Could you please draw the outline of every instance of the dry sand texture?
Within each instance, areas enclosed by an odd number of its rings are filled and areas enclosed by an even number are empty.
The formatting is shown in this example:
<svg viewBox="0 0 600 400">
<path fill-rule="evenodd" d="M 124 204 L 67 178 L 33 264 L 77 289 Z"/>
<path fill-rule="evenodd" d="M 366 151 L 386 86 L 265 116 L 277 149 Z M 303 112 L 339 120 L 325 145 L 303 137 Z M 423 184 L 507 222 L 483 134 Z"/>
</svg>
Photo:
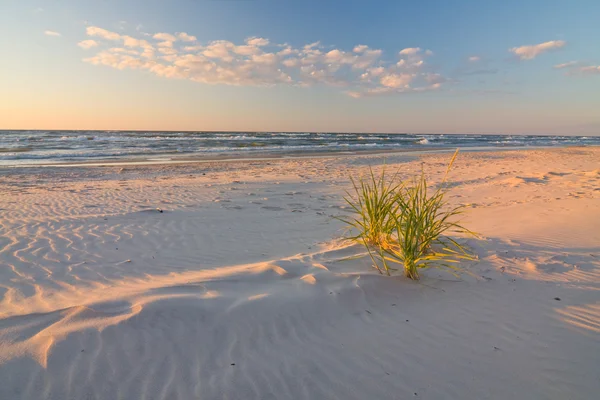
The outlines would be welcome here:
<svg viewBox="0 0 600 400">
<path fill-rule="evenodd" d="M 451 175 L 451 201 L 470 207 L 465 224 L 482 235 L 481 239 L 465 239 L 481 260 L 463 265 L 472 273 L 459 280 L 435 270 L 425 272 L 421 282 L 378 275 L 367 259 L 343 260 L 362 250 L 341 241 L 342 225 L 331 217 L 346 212 L 342 199 L 350 177 L 364 174 L 370 164 L 379 170 L 384 161 L 407 177 L 420 171 L 422 161 L 434 180 L 440 180 L 450 155 L 376 155 L 311 159 L 137 167 L 33 169 L 0 170 L 0 399 L 582 399 L 594 399 L 600 391 L 600 148 L 561 149 L 460 154 Z"/>
</svg>

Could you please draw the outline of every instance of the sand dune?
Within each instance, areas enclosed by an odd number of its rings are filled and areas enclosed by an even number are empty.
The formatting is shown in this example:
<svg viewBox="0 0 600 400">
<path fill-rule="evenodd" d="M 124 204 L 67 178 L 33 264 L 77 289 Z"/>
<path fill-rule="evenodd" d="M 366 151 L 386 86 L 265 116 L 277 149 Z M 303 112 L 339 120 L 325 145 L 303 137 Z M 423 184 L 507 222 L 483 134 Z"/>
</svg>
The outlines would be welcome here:
<svg viewBox="0 0 600 400">
<path fill-rule="evenodd" d="M 366 173 L 368 166 L 398 168 L 406 178 L 420 170 L 422 161 L 435 181 L 444 174 L 448 155 L 377 155 L 196 165 L 2 170 L 0 178 L 0 399 L 450 399 L 592 399 L 600 390 L 600 312 L 600 150 L 592 148 L 563 149 L 461 154 L 451 175 L 451 202 L 469 205 L 465 223 L 482 236 L 465 240 L 481 258 L 464 266 L 467 272 L 460 280 L 436 270 L 424 272 L 422 282 L 378 275 L 366 257 L 347 259 L 363 250 L 340 240 L 343 227 L 332 217 L 349 211 L 341 201 L 350 177 Z"/>
</svg>

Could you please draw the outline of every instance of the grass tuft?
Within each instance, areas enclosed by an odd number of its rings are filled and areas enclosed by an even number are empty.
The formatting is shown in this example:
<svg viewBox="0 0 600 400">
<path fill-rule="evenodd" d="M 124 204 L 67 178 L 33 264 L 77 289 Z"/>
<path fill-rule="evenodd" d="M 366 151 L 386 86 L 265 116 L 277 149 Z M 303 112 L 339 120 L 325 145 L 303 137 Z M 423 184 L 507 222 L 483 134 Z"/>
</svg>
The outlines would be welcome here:
<svg viewBox="0 0 600 400">
<path fill-rule="evenodd" d="M 448 174 L 458 154 L 458 149 L 449 163 L 442 183 L 434 190 L 430 190 L 424 171 L 410 182 L 400 182 L 397 178 L 397 174 L 387 180 L 385 170 L 377 178 L 370 168 L 370 177 L 361 179 L 357 182 L 351 178 L 355 194 L 347 193 L 345 199 L 353 212 L 353 216 L 338 218 L 356 232 L 346 238 L 364 245 L 375 266 L 379 272 L 389 275 L 396 269 L 390 266 L 399 263 L 403 268 L 405 276 L 414 280 L 419 280 L 419 269 L 434 267 L 445 269 L 456 275 L 461 269 L 457 266 L 461 260 L 472 260 L 476 258 L 468 249 L 449 236 L 454 233 L 475 235 L 459 223 L 458 218 L 465 210 L 462 206 L 450 207 L 446 199 L 448 189 L 446 185 Z"/>
</svg>

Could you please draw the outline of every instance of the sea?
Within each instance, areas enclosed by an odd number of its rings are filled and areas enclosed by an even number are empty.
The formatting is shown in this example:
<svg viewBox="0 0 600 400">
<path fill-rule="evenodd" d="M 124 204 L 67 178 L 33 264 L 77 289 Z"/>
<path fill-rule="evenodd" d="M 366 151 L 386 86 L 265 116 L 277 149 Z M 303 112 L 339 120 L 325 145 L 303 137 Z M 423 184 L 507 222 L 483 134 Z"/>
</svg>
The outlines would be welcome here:
<svg viewBox="0 0 600 400">
<path fill-rule="evenodd" d="M 165 132 L 143 131 L 48 131 L 0 130 L 0 166 L 10 166 L 67 163 L 122 161 L 166 161 L 191 158 L 198 159 L 259 157 L 264 156 L 290 156 L 324 154 L 334 152 L 356 153 L 372 151 L 400 151 L 433 150 L 442 148 L 481 149 L 499 149 L 568 146 L 600 146 L 600 136 L 500 135 L 476 134 L 413 134 L 301 132 L 295 133 L 271 132 Z"/>
</svg>

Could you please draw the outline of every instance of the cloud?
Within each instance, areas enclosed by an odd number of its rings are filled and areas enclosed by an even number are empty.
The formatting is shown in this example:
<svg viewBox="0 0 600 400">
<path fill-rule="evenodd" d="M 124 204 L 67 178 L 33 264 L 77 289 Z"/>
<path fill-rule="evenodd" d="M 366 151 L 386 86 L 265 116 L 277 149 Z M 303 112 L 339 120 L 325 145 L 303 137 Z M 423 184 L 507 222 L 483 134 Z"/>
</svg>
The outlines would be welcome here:
<svg viewBox="0 0 600 400">
<path fill-rule="evenodd" d="M 124 48 L 111 48 L 107 50 L 110 53 L 112 53 L 127 54 L 132 55 L 140 55 L 140 51 Z"/>
<path fill-rule="evenodd" d="M 246 45 L 241 45 L 239 46 L 234 46 L 232 50 L 235 53 L 239 55 L 243 55 L 248 56 L 258 54 L 262 51 L 258 47 L 254 46 Z"/>
<path fill-rule="evenodd" d="M 417 47 L 418 48 L 406 48 L 400 51 L 399 54 L 402 55 L 414 55 L 420 52 L 421 50 L 421 49 Z"/>
<path fill-rule="evenodd" d="M 424 50 L 420 48 L 405 48 L 399 52 L 400 60 L 396 64 L 396 68 L 405 71 L 412 71 L 413 73 L 422 69 L 426 65 L 425 58 L 431 56 L 433 53 L 429 50 Z"/>
<path fill-rule="evenodd" d="M 509 49 L 509 51 L 522 60 L 530 60 L 545 52 L 558 49 L 564 47 L 567 42 L 560 40 L 558 41 L 550 41 L 534 45 L 526 45 Z"/>
<path fill-rule="evenodd" d="M 153 35 L 153 37 L 154 39 L 163 41 L 168 42 L 174 42 L 178 39 L 175 36 L 168 33 L 157 33 Z"/>
<path fill-rule="evenodd" d="M 197 38 L 184 32 L 181 32 L 177 35 L 179 39 L 185 42 L 193 42 L 197 40 Z"/>
<path fill-rule="evenodd" d="M 278 55 L 282 56 L 286 56 L 294 54 L 297 54 L 297 50 L 293 49 L 290 47 L 285 47 L 285 48 L 277 53 Z"/>
<path fill-rule="evenodd" d="M 369 48 L 367 45 L 358 45 L 354 47 L 353 51 L 357 53 L 361 53 L 365 51 Z"/>
<path fill-rule="evenodd" d="M 299 59 L 295 58 L 289 58 L 282 61 L 282 65 L 289 68 L 293 68 L 298 66 L 300 62 Z"/>
<path fill-rule="evenodd" d="M 78 46 L 84 49 L 89 49 L 95 47 L 96 47 L 99 45 L 97 41 L 93 40 L 83 40 L 78 43 Z"/>
<path fill-rule="evenodd" d="M 199 45 L 194 45 L 192 46 L 186 46 L 182 49 L 186 52 L 195 52 L 199 51 L 203 49 L 203 47 Z"/>
<path fill-rule="evenodd" d="M 256 46 L 260 47 L 264 46 L 268 46 L 270 42 L 269 41 L 268 39 L 260 38 L 256 37 L 246 38 L 246 43 L 251 46 Z"/>
<path fill-rule="evenodd" d="M 210 58 L 219 59 L 226 62 L 230 62 L 233 61 L 233 57 L 230 52 L 235 46 L 232 42 L 222 40 L 218 41 L 215 41 L 209 44 L 202 52 L 203 55 Z"/>
<path fill-rule="evenodd" d="M 95 26 L 91 26 L 86 28 L 86 32 L 88 36 L 92 36 L 101 38 L 113 41 L 117 41 L 121 39 L 121 35 L 117 33 L 106 30 Z"/>
<path fill-rule="evenodd" d="M 325 62 L 335 64 L 353 64 L 357 57 L 353 54 L 342 51 L 338 49 L 334 49 L 326 53 L 324 57 Z"/>
<path fill-rule="evenodd" d="M 579 71 L 584 74 L 600 74 L 600 66 L 585 66 L 587 67 L 583 67 L 579 68 Z"/>
<path fill-rule="evenodd" d="M 58 37 L 62 36 L 59 32 L 48 30 L 47 30 L 43 33 L 47 36 Z"/>
<path fill-rule="evenodd" d="M 140 47 L 145 48 L 151 46 L 146 40 L 134 38 L 126 35 L 121 37 L 125 46 L 128 47 Z"/>
<path fill-rule="evenodd" d="M 470 56 L 469 58 L 468 56 L 468 61 L 471 62 L 478 62 L 482 59 L 478 56 Z"/>
<path fill-rule="evenodd" d="M 554 68 L 557 69 L 561 69 L 570 68 L 577 65 L 578 63 L 578 61 L 571 61 L 569 62 L 555 65 Z"/>
<path fill-rule="evenodd" d="M 383 59 L 383 51 L 359 44 L 348 49 L 326 47 L 317 42 L 296 46 L 273 43 L 268 38 L 250 37 L 239 43 L 226 40 L 217 40 L 204 44 L 198 43 L 196 38 L 186 33 L 158 33 L 151 36 L 157 42 L 148 42 L 143 32 L 136 32 L 133 36 L 123 35 L 97 27 L 88 27 L 86 31 L 88 35 L 98 39 L 81 41 L 78 46 L 88 49 L 100 47 L 96 54 L 83 60 L 87 63 L 106 66 L 122 70 L 127 69 L 144 70 L 161 77 L 173 79 L 183 79 L 206 84 L 219 84 L 243 86 L 261 86 L 288 85 L 300 87 L 319 85 L 345 88 L 344 93 L 352 97 L 372 96 L 385 94 L 419 92 L 439 89 L 447 80 L 428 65 L 426 61 L 434 53 L 417 47 L 404 49 L 397 53 L 395 60 Z M 120 41 L 123 46 L 107 48 L 103 44 Z"/>
<path fill-rule="evenodd" d="M 555 65 L 554 68 L 557 69 L 564 69 L 567 71 L 565 74 L 570 76 L 579 75 L 593 75 L 600 74 L 600 66 L 592 65 L 585 65 L 581 66 L 582 63 L 578 61 L 571 61 L 564 63 Z"/>
<path fill-rule="evenodd" d="M 161 42 L 160 42 L 156 45 L 159 47 L 173 47 L 175 42 L 166 40 Z"/>
<path fill-rule="evenodd" d="M 252 57 L 252 61 L 256 63 L 263 64 L 275 64 L 278 60 L 277 56 L 275 54 L 271 53 L 263 53 L 265 54 L 253 55 Z"/>
<path fill-rule="evenodd" d="M 392 74 L 383 75 L 380 80 L 381 84 L 385 87 L 392 88 L 408 88 L 410 84 L 414 79 L 414 75 L 410 74 L 403 73 L 399 74 Z"/>
</svg>

